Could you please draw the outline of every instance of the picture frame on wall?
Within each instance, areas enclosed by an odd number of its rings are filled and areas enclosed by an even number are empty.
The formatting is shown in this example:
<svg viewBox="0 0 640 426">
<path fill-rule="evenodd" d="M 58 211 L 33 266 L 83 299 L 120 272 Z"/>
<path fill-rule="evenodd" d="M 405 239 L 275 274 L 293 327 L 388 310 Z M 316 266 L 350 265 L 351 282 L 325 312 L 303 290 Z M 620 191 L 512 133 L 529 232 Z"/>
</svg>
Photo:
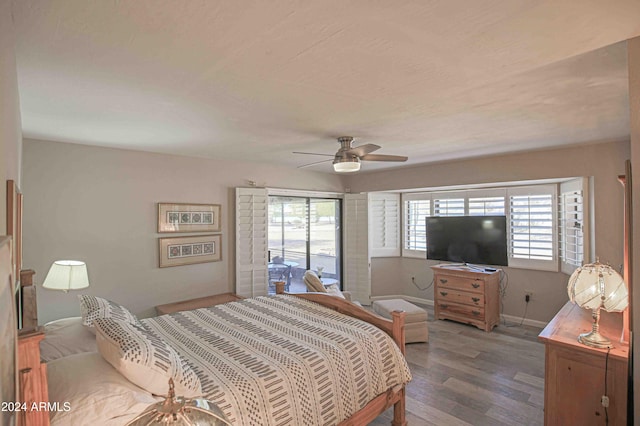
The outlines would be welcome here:
<svg viewBox="0 0 640 426">
<path fill-rule="evenodd" d="M 221 231 L 221 204 L 198 204 L 176 203 L 158 203 L 158 233 L 175 233 L 179 232 L 183 233 L 192 232 L 217 232 Z"/>
<path fill-rule="evenodd" d="M 159 268 L 220 261 L 222 259 L 222 255 L 221 234 L 203 235 L 180 237 L 171 237 L 159 238 Z"/>
</svg>

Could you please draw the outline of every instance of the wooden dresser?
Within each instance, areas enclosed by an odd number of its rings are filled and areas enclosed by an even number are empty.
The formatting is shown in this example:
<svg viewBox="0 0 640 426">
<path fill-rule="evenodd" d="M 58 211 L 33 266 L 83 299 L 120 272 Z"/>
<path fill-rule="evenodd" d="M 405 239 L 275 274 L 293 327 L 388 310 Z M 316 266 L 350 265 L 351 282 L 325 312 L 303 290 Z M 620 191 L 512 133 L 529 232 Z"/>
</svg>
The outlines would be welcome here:
<svg viewBox="0 0 640 426">
<path fill-rule="evenodd" d="M 597 349 L 582 344 L 577 341 L 579 334 L 590 331 L 592 327 L 591 312 L 570 302 L 565 305 L 539 335 L 539 340 L 545 343 L 545 392 L 544 397 L 545 425 L 579 425 L 584 426 L 605 424 L 605 410 L 601 402 L 605 386 L 605 370 L 607 349 Z M 628 345 L 619 342 L 622 331 L 622 314 L 601 311 L 600 332 L 612 341 L 614 348 L 610 349 L 607 372 L 607 393 L 609 398 L 608 417 L 610 426 L 626 425 L 627 389 L 627 372 L 629 349 Z"/>
<path fill-rule="evenodd" d="M 499 323 L 500 308 L 499 297 L 499 271 L 486 272 L 462 266 L 438 266 L 431 267 L 434 272 L 434 313 L 436 319 L 448 319 L 473 325 L 488 332 Z"/>
<path fill-rule="evenodd" d="M 30 330 L 20 331 L 18 335 L 18 359 L 19 401 L 25 404 L 26 410 L 19 413 L 18 420 L 18 426 L 45 426 L 49 425 L 49 414 L 48 407 L 44 407 L 39 404 L 49 402 L 48 395 L 46 364 L 40 362 L 40 342 L 44 337 L 43 329 L 40 327 Z M 32 411 L 35 403 L 38 408 Z"/>
</svg>

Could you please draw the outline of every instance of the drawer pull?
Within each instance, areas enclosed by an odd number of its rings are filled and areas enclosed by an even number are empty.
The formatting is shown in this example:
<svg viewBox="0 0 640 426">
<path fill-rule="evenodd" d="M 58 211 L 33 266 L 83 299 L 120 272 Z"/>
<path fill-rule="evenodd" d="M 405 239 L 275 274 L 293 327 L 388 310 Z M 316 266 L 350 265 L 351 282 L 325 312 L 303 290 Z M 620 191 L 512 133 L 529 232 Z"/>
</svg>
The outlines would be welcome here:
<svg viewBox="0 0 640 426">
<path fill-rule="evenodd" d="M 441 309 L 445 309 L 449 307 L 448 306 L 447 304 L 441 304 L 440 307 Z"/>
<path fill-rule="evenodd" d="M 480 312 L 478 311 L 474 311 L 476 310 L 472 311 L 472 314 L 476 316 L 479 316 L 480 314 Z"/>
<path fill-rule="evenodd" d="M 448 292 L 442 291 L 439 293 L 443 296 L 447 296 L 448 294 Z"/>
<path fill-rule="evenodd" d="M 472 301 L 476 303 L 478 303 L 480 299 L 481 298 L 476 297 L 472 297 Z"/>
<path fill-rule="evenodd" d="M 446 284 L 448 281 L 449 280 L 445 279 L 440 278 L 439 280 L 442 284 Z"/>
<path fill-rule="evenodd" d="M 480 284 L 478 283 L 472 283 L 472 285 L 471 283 L 472 287 L 476 289 L 480 287 Z"/>
</svg>

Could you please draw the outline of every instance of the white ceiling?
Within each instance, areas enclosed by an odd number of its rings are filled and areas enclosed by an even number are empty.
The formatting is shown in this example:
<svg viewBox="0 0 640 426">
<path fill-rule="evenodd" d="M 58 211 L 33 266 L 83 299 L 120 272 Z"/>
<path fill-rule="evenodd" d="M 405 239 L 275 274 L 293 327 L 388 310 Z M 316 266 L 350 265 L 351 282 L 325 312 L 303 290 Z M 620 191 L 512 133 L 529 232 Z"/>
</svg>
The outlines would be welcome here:
<svg viewBox="0 0 640 426">
<path fill-rule="evenodd" d="M 310 151 L 331 154 L 339 148 L 334 136 L 355 135 L 357 143 L 374 143 L 384 147 L 375 153 L 408 155 L 410 164 L 574 144 L 629 139 L 626 44 L 622 41 L 640 35 L 640 0 L 579 1 L 539 0 L 382 0 L 217 1 L 209 0 L 13 0 L 19 85 L 24 137 L 222 159 L 245 159 L 297 166 L 319 160 L 323 157 L 294 155 L 291 151 Z M 394 166 L 398 163 L 366 163 L 363 170 Z M 310 169 L 331 171 L 330 162 Z"/>
</svg>

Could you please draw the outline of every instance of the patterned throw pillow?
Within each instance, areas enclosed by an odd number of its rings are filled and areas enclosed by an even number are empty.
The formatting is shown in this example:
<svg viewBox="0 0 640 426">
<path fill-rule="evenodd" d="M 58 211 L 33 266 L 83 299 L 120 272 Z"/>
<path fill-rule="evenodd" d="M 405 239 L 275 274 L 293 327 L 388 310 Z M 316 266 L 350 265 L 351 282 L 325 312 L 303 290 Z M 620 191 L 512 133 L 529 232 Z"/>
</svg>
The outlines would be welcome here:
<svg viewBox="0 0 640 426">
<path fill-rule="evenodd" d="M 168 382 L 171 377 L 175 385 L 176 395 L 191 398 L 202 396 L 201 384 L 199 378 L 187 363 L 180 357 L 178 353 L 163 340 L 147 330 L 143 326 L 115 320 L 111 318 L 95 319 L 97 347 L 103 358 L 125 377 L 138 386 L 156 395 L 167 395 L 169 387 Z"/>
<path fill-rule="evenodd" d="M 315 292 L 319 292 L 326 293 L 327 291 L 319 278 L 314 271 L 308 270 L 304 273 L 303 281 L 307 287 L 308 291 Z"/>
<path fill-rule="evenodd" d="M 83 325 L 95 334 L 95 330 L 93 325 L 93 321 L 99 318 L 113 318 L 117 320 L 128 322 L 139 325 L 140 324 L 136 316 L 129 311 L 124 307 L 114 302 L 95 296 L 81 294 L 78 296 Z"/>
</svg>

